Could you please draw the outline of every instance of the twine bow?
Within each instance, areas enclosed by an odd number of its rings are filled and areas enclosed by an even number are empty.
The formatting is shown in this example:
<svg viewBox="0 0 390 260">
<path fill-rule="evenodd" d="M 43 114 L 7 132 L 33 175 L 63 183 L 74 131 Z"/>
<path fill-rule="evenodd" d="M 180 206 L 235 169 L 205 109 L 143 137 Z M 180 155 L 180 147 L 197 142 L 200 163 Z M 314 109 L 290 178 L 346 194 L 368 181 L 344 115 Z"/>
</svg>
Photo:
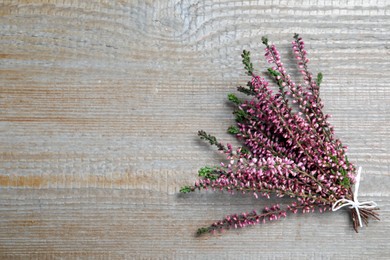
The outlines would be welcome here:
<svg viewBox="0 0 390 260">
<path fill-rule="evenodd" d="M 332 211 L 336 211 L 346 206 L 351 206 L 348 208 L 352 209 L 355 208 L 358 218 L 360 227 L 363 227 L 359 209 L 372 209 L 377 207 L 377 204 L 373 201 L 371 201 L 359 202 L 357 196 L 358 198 L 358 191 L 360 183 L 360 179 L 362 167 L 359 167 L 356 179 L 354 195 L 352 200 L 345 199 L 345 198 L 337 200 L 333 205 L 332 207 Z"/>
</svg>

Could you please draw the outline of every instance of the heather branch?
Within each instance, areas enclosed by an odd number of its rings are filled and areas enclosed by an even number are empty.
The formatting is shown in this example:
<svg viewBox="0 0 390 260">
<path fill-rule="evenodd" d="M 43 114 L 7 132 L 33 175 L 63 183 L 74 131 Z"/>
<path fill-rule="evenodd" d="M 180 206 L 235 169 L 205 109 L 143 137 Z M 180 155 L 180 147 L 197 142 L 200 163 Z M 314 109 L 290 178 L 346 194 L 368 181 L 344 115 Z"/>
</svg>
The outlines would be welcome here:
<svg viewBox="0 0 390 260">
<path fill-rule="evenodd" d="M 214 232 L 218 230 L 229 229 L 233 228 L 237 229 L 238 228 L 242 228 L 249 225 L 255 225 L 262 221 L 263 223 L 267 220 L 272 221 L 277 220 L 287 215 L 285 210 L 281 210 L 279 205 L 274 205 L 269 208 L 268 207 L 264 208 L 263 213 L 258 214 L 255 210 L 249 213 L 243 213 L 239 215 L 235 214 L 228 216 L 221 220 L 214 223 L 208 227 L 199 228 L 197 232 L 197 236 L 204 234 L 208 232 Z"/>
<path fill-rule="evenodd" d="M 250 56 L 250 52 L 245 50 L 244 50 L 242 55 L 240 56 L 244 59 L 242 61 L 244 65 L 245 70 L 246 70 L 248 75 L 251 76 L 253 75 L 253 64 L 251 63 Z"/>
<path fill-rule="evenodd" d="M 250 190 L 260 192 L 272 192 L 271 189 L 263 187 L 263 185 L 271 186 L 271 183 L 267 183 L 267 179 L 261 179 L 249 181 L 248 179 L 241 179 L 241 173 L 242 167 L 251 167 L 257 171 L 261 170 L 263 171 L 267 171 L 284 166 L 280 163 L 276 162 L 274 166 L 263 165 L 261 166 L 250 166 L 252 163 L 245 161 L 234 156 L 230 159 L 237 159 L 237 165 L 233 166 L 226 171 L 222 169 L 218 169 L 207 167 L 201 168 L 198 175 L 205 178 L 200 180 L 194 186 L 190 186 L 183 190 L 184 193 L 195 191 L 196 188 L 203 188 L 207 189 L 209 187 L 215 189 L 237 190 L 244 191 Z M 290 176 L 299 176 L 293 179 L 295 183 L 290 185 L 297 185 L 312 190 L 313 193 L 306 194 L 299 190 L 294 191 L 283 186 L 280 187 L 276 186 L 272 186 L 274 191 L 281 195 L 287 195 L 291 197 L 296 197 L 298 196 L 306 198 L 317 199 L 323 196 L 323 192 L 327 190 L 320 181 L 316 179 L 311 175 L 294 166 L 292 166 L 287 175 L 279 175 L 279 178 L 283 179 L 287 182 Z M 310 178 L 317 186 L 310 184 L 302 178 Z M 232 181 L 236 184 L 227 184 L 227 181 Z M 320 192 L 316 193 L 318 191 L 318 187 L 321 187 Z M 226 184 L 222 185 L 221 182 Z M 334 199 L 332 195 L 332 199 Z"/>
<path fill-rule="evenodd" d="M 318 86 L 314 80 L 313 82 L 313 77 L 311 73 L 308 71 L 308 67 L 307 64 L 310 60 L 306 58 L 306 52 L 303 48 L 303 44 L 302 40 L 299 36 L 299 34 L 295 34 L 294 37 L 297 48 L 296 54 L 298 54 L 297 58 L 298 57 L 300 61 L 300 64 L 303 68 L 303 70 L 301 71 L 304 76 L 304 80 L 307 80 L 308 84 L 310 87 L 310 89 L 317 99 L 317 103 L 319 103 L 319 84 Z M 321 79 L 322 81 L 322 76 Z"/>
<path fill-rule="evenodd" d="M 310 89 L 314 95 L 315 101 L 308 102 L 305 108 L 311 110 L 306 116 L 308 121 L 313 125 L 315 121 L 319 123 L 324 134 L 324 140 L 320 139 L 318 140 L 322 142 L 327 139 L 328 143 L 337 144 L 339 141 L 339 145 L 335 148 L 341 151 L 342 155 L 346 154 L 345 153 L 344 149 L 338 139 L 334 140 L 332 128 L 326 119 L 327 119 L 324 115 L 322 110 L 323 106 L 320 97 L 319 87 L 323 79 L 323 74 L 319 72 L 316 81 L 313 80 L 313 76 L 308 70 L 308 65 L 309 60 L 306 56 L 307 52 L 304 49 L 304 43 L 297 33 L 294 36 L 293 48 L 295 51 L 296 57 L 298 60 L 298 64 L 305 79 L 310 87 Z M 354 170 L 354 166 L 351 166 L 350 170 Z M 303 97 L 297 97 L 300 99 Z M 312 129 L 316 129 L 316 127 Z"/>
<path fill-rule="evenodd" d="M 267 51 L 266 56 L 270 55 L 269 62 L 274 62 L 277 67 L 277 71 L 269 69 L 270 74 L 275 77 L 278 82 L 279 86 L 279 90 L 282 96 L 284 104 L 288 106 L 285 96 L 284 86 L 288 86 L 293 95 L 300 104 L 300 108 L 309 107 L 316 116 L 316 109 L 314 109 L 315 105 L 311 107 L 308 102 L 307 106 L 304 106 L 304 99 L 301 95 L 296 89 L 294 85 L 290 79 L 290 76 L 286 74 L 275 47 L 268 45 L 268 41 L 267 39 L 266 44 Z M 288 125 L 281 114 L 279 117 L 288 132 L 297 145 L 313 163 L 317 164 L 317 168 L 322 174 L 326 174 L 322 168 L 307 151 L 298 140 L 298 139 L 294 137 L 292 129 L 289 129 Z M 308 116 L 308 121 L 311 127 L 310 130 L 319 142 L 323 149 L 325 150 L 326 146 L 321 138 L 321 136 L 316 130 L 317 126 Z M 296 128 L 301 136 L 306 134 L 299 127 L 299 125 L 293 115 L 291 109 L 284 109 L 294 121 Z M 321 111 L 320 116 L 320 120 L 317 116 L 316 118 L 318 122 L 325 120 Z M 316 156 L 320 156 L 320 150 L 315 151 Z M 304 62 L 307 62 L 307 59 L 304 59 Z M 276 106 L 273 107 L 275 111 L 279 111 L 274 108 Z M 306 112 L 305 110 L 302 111 Z M 331 140 L 330 138 L 327 139 Z"/>
<path fill-rule="evenodd" d="M 209 145 L 214 145 L 218 147 L 218 149 L 223 151 L 227 151 L 227 149 L 222 143 L 218 142 L 216 137 L 208 134 L 205 131 L 201 130 L 197 132 L 199 133 L 198 134 L 202 140 L 206 140 L 207 141 L 211 144 Z"/>
<path fill-rule="evenodd" d="M 323 127 L 322 127 L 327 138 L 330 142 L 332 140 L 329 125 L 326 121 L 323 113 L 321 109 L 323 107 L 319 95 L 319 87 L 322 81 L 323 77 L 323 73 L 318 73 L 316 82 L 313 81 L 312 75 L 308 70 L 307 64 L 309 60 L 306 57 L 306 52 L 303 48 L 303 44 L 301 39 L 298 34 L 294 35 L 295 42 L 293 46 L 295 50 L 295 54 L 298 54 L 297 58 L 299 61 L 298 66 L 304 70 L 301 71 L 307 81 L 311 91 L 315 98 L 315 102 L 319 109 L 315 109 L 315 107 L 309 105 L 310 103 L 305 107 L 309 109 L 314 115 L 317 121 L 321 118 L 323 122 Z"/>
<path fill-rule="evenodd" d="M 212 186 L 211 184 L 207 186 L 217 190 L 222 190 L 220 189 L 230 192 L 234 191 L 233 190 L 241 192 L 257 192 L 260 194 L 268 194 L 268 195 L 272 194 L 287 196 L 291 198 L 300 198 L 309 199 L 316 202 L 317 203 L 329 204 L 330 205 L 336 201 L 336 199 L 332 197 L 325 198 L 320 196 L 316 196 L 312 194 L 305 193 L 299 192 L 294 192 L 286 190 L 280 189 L 267 189 L 263 188 L 259 189 L 255 187 L 251 188 L 239 186 L 214 185 Z M 206 185 L 203 185 L 199 188 L 202 188 L 207 189 Z M 192 186 L 193 191 L 195 191 L 197 187 L 196 186 Z"/>
</svg>

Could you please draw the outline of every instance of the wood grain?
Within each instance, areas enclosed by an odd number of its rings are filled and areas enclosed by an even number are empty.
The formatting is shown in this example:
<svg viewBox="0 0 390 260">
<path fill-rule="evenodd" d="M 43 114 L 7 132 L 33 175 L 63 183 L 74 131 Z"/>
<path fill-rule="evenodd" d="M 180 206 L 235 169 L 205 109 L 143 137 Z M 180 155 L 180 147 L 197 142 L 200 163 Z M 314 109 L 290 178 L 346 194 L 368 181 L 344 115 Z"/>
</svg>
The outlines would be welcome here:
<svg viewBox="0 0 390 260">
<path fill-rule="evenodd" d="M 58 0 L 2 0 L 0 7 L 0 259 L 94 258 L 99 259 L 133 258 L 138 259 L 390 259 L 390 192 L 388 186 L 390 179 L 390 69 L 390 6 L 387 0 L 353 0 L 347 1 L 301 0 L 215 1 L 207 0 L 157 1 L 104 0 L 100 1 Z M 289 216 L 282 221 L 214 236 L 194 237 L 195 230 L 230 213 L 253 210 L 271 202 L 247 197 L 205 192 L 188 195 L 178 195 L 179 186 L 195 181 L 198 167 L 217 164 L 222 158 L 215 151 L 197 139 L 196 133 L 200 128 L 209 131 L 227 141 L 231 141 L 225 130 L 233 121 L 230 108 L 226 102 L 226 94 L 234 91 L 236 86 L 246 82 L 239 56 L 243 48 L 253 51 L 257 72 L 262 72 L 267 66 L 263 60 L 261 37 L 265 34 L 278 45 L 287 67 L 297 76 L 288 46 L 294 32 L 300 32 L 306 40 L 313 72 L 321 71 L 325 74 L 322 93 L 326 111 L 332 114 L 337 135 L 350 147 L 349 157 L 364 169 L 360 198 L 376 200 L 381 208 L 381 221 L 372 223 L 358 234 L 353 232 L 347 212 Z"/>
</svg>

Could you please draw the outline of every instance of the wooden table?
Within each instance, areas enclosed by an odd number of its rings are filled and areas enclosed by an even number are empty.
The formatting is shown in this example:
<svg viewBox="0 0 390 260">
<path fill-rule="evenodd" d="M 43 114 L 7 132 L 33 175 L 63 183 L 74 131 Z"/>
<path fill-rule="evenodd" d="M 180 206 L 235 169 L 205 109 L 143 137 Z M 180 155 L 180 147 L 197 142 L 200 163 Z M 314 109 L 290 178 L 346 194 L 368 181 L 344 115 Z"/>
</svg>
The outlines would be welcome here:
<svg viewBox="0 0 390 260">
<path fill-rule="evenodd" d="M 99 258 L 174 259 L 390 259 L 390 194 L 389 190 L 390 134 L 390 6 L 387 0 L 358 0 L 342 1 L 306 0 L 293 2 L 282 0 L 236 1 L 151 1 L 2 0 L 0 7 L 0 259 Z M 208 192 L 185 195 L 178 194 L 180 187 L 195 180 L 200 166 L 217 164 L 222 158 L 214 149 L 199 141 L 196 135 L 197 130 L 204 129 L 235 145 L 225 130 L 234 120 L 225 95 L 248 80 L 242 68 L 240 54 L 244 48 L 252 51 L 257 72 L 262 74 L 267 66 L 263 58 L 262 36 L 266 35 L 278 45 L 287 67 L 296 75 L 289 44 L 295 31 L 305 38 L 313 72 L 323 71 L 324 80 L 321 92 L 326 112 L 332 114 L 337 136 L 350 147 L 349 158 L 364 169 L 360 192 L 361 200 L 375 200 L 381 207 L 381 221 L 372 223 L 357 235 L 352 229 L 349 216 L 343 209 L 335 213 L 290 215 L 284 220 L 214 236 L 194 237 L 195 230 L 229 214 L 258 209 L 271 203 L 265 199 Z"/>
</svg>

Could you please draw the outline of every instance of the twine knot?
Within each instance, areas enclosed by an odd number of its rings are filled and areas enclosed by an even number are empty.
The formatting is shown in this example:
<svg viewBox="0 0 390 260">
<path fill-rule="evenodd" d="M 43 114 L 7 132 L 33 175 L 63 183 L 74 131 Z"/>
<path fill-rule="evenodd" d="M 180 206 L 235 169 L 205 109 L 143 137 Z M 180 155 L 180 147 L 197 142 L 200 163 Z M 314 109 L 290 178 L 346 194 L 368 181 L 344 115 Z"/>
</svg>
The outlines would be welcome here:
<svg viewBox="0 0 390 260">
<path fill-rule="evenodd" d="M 351 206 L 348 208 L 352 209 L 355 208 L 358 218 L 360 227 L 363 227 L 359 209 L 372 209 L 377 207 L 377 204 L 373 201 L 358 202 L 358 191 L 360 183 L 360 179 L 362 167 L 359 167 L 356 179 L 354 195 L 352 200 L 345 199 L 345 198 L 337 200 L 333 205 L 332 207 L 332 211 L 336 211 L 346 206 Z"/>
</svg>

